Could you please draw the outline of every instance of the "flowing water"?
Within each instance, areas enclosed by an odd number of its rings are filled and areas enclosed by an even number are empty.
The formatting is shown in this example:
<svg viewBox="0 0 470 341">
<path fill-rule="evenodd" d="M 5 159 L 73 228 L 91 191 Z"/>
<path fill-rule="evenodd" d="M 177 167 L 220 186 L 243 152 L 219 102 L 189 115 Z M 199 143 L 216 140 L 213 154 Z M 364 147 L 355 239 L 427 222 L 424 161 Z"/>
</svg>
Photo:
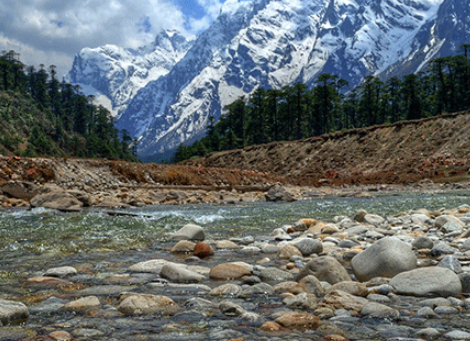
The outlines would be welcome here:
<svg viewBox="0 0 470 341">
<path fill-rule="evenodd" d="M 126 215 L 109 215 L 107 210 L 92 209 L 78 213 L 59 213 L 55 211 L 39 208 L 31 210 L 0 210 L 0 297 L 25 301 L 24 297 L 30 297 L 33 306 L 43 298 L 56 295 L 67 296 L 67 291 L 38 291 L 24 285 L 26 279 L 40 274 L 49 268 L 67 265 L 78 266 L 80 275 L 74 279 L 86 287 L 107 283 L 106 278 L 114 273 L 124 273 L 130 265 L 162 255 L 176 242 L 170 240 L 171 235 L 185 224 L 192 223 L 203 227 L 208 238 L 217 240 L 235 238 L 266 236 L 275 228 L 294 223 L 301 218 L 313 218 L 327 221 L 338 215 L 353 216 L 360 209 L 384 216 L 388 216 L 415 209 L 424 208 L 431 210 L 456 208 L 464 204 L 470 204 L 470 191 L 428 195 L 411 194 L 392 196 L 380 196 L 376 198 L 328 198 L 289 203 L 257 203 L 238 205 L 201 205 L 148 207 L 130 210 L 112 210 Z M 39 313 L 29 318 L 24 326 L 34 331 L 43 326 L 57 323 L 57 316 Z M 143 328 L 140 320 L 127 321 L 130 325 L 118 334 L 110 330 L 109 335 L 119 340 L 130 339 L 133 328 Z M 188 339 L 204 339 L 204 334 L 195 334 Z M 118 324 L 125 322 L 119 318 L 113 328 L 119 329 Z M 87 323 L 91 321 L 83 317 L 78 323 Z M 167 336 L 167 340 L 178 340 L 182 338 Z M 71 317 L 63 314 L 63 321 L 68 321 Z M 209 260 L 206 265 L 210 267 L 215 260 Z M 154 326 L 155 331 L 162 327 Z"/>
<path fill-rule="evenodd" d="M 22 258 L 52 252 L 61 252 L 66 254 L 81 253 L 106 249 L 117 251 L 158 248 L 158 245 L 168 240 L 172 233 L 187 223 L 192 223 L 202 226 L 208 236 L 214 239 L 262 235 L 286 224 L 294 224 L 299 218 L 313 218 L 327 221 L 338 215 L 352 216 L 360 209 L 384 216 L 397 214 L 413 209 L 425 208 L 429 210 L 444 208 L 455 208 L 463 204 L 470 204 L 470 192 L 455 192 L 450 194 L 422 195 L 413 194 L 394 196 L 382 196 L 375 198 L 335 198 L 319 199 L 290 203 L 258 203 L 238 205 L 201 205 L 148 207 L 140 209 L 116 211 L 122 213 L 130 213 L 130 216 L 109 216 L 105 210 L 93 209 L 79 213 L 61 213 L 41 208 L 30 210 L 10 210 L 0 211 L 0 256 L 3 261 L 0 267 L 13 266 L 17 263 L 22 263 Z"/>
</svg>

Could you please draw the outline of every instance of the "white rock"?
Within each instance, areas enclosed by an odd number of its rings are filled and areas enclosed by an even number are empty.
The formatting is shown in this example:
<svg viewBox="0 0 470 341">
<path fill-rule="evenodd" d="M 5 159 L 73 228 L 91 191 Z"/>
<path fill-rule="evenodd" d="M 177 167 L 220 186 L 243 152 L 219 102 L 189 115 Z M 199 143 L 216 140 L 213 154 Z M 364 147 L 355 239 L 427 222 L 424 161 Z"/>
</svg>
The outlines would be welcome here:
<svg viewBox="0 0 470 341">
<path fill-rule="evenodd" d="M 77 274 L 77 270 L 73 267 L 69 266 L 66 266 L 62 267 L 58 267 L 49 269 L 45 272 L 44 276 L 61 277 L 63 277 L 75 275 Z"/>
</svg>

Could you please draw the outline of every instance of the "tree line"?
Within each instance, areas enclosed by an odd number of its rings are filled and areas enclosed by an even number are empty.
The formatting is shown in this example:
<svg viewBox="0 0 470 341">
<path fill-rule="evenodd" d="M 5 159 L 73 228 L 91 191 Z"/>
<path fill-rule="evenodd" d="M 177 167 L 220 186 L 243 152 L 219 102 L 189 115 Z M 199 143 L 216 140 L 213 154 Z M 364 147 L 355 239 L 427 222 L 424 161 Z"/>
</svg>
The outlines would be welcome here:
<svg viewBox="0 0 470 341">
<path fill-rule="evenodd" d="M 461 53 L 455 56 L 437 58 L 431 61 L 424 70 L 400 78 L 392 77 L 385 82 L 374 76 L 368 76 L 355 88 L 349 89 L 348 82 L 334 75 L 321 73 L 311 88 L 301 83 L 279 89 L 258 89 L 248 98 L 240 98 L 224 108 L 225 113 L 216 124 L 214 117 L 210 117 L 206 136 L 190 146 L 180 145 L 172 161 L 177 162 L 216 151 L 236 149 L 251 145 L 279 141 L 297 140 L 341 130 L 393 123 L 402 120 L 420 119 L 463 110 L 470 108 L 470 44 L 461 45 Z"/>
<path fill-rule="evenodd" d="M 114 126 L 113 118 L 108 110 L 101 106 L 93 104 L 94 96 L 85 96 L 81 91 L 79 86 L 69 84 L 57 78 L 56 66 L 52 65 L 47 69 L 42 63 L 37 70 L 34 66 L 26 67 L 20 60 L 19 55 L 14 51 L 3 52 L 0 56 L 0 90 L 3 94 L 0 99 L 0 115 L 3 122 L 3 127 L 9 127 L 9 131 L 4 131 L 0 143 L 10 152 L 22 154 L 26 156 L 61 156 L 94 157 L 115 159 L 136 160 L 135 143 L 126 131 L 118 131 Z M 22 95 L 21 100 L 15 99 L 17 108 L 12 109 L 12 97 Z M 26 145 L 25 149 L 20 148 Z"/>
</svg>

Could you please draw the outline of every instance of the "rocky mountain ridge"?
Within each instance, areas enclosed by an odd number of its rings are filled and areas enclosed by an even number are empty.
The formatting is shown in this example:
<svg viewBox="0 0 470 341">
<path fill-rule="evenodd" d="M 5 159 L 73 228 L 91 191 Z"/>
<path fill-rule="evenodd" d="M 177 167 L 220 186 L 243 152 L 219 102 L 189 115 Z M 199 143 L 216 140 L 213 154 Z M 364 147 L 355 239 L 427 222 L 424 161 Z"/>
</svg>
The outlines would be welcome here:
<svg viewBox="0 0 470 341">
<path fill-rule="evenodd" d="M 76 56 L 71 70 L 65 79 L 69 82 L 80 85 L 85 94 L 95 96 L 95 100 L 109 109 L 114 116 L 119 116 L 119 112 L 123 111 L 138 91 L 149 83 L 167 74 L 171 69 L 184 55 L 193 42 L 174 30 L 162 30 L 152 44 L 135 49 L 125 49 L 111 44 L 96 48 L 84 48 Z"/>
<path fill-rule="evenodd" d="M 356 86 L 366 75 L 376 75 L 384 78 L 403 75 L 422 69 L 430 59 L 456 53 L 460 45 L 470 41 L 469 5 L 462 0 L 422 0 L 418 1 L 388 0 L 373 1 L 365 0 L 317 0 L 313 1 L 261 0 L 245 1 L 229 0 L 224 5 L 218 18 L 208 30 L 202 33 L 170 68 L 167 73 L 130 92 L 118 116 L 117 127 L 126 129 L 135 137 L 139 137 L 139 155 L 145 159 L 167 159 L 181 143 L 190 143 L 204 135 L 211 115 L 217 119 L 223 112 L 224 106 L 243 96 L 250 94 L 259 87 L 270 88 L 279 88 L 301 82 L 312 85 L 320 73 L 331 73 L 349 81 L 350 86 Z"/>
</svg>

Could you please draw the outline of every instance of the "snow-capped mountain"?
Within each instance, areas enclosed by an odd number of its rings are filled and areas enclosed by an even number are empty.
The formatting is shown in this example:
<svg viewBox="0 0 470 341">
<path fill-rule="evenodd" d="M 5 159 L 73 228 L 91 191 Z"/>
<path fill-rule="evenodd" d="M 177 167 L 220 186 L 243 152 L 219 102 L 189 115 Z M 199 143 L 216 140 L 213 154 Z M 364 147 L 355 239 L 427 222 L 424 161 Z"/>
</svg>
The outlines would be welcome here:
<svg viewBox="0 0 470 341">
<path fill-rule="evenodd" d="M 88 95 L 94 95 L 97 103 L 102 104 L 112 112 L 114 116 L 119 116 L 119 112 L 124 111 L 129 102 L 138 91 L 149 83 L 167 74 L 176 63 L 185 55 L 192 43 L 176 31 L 167 30 L 161 32 L 156 38 L 152 44 L 136 49 L 126 49 L 113 45 L 107 45 L 93 49 L 84 47 L 76 57 L 71 70 L 66 78 L 71 83 L 80 85 L 84 93 Z"/>
<path fill-rule="evenodd" d="M 249 1 L 227 0 L 224 5 L 218 18 L 211 27 L 200 35 L 181 59 L 172 66 L 168 73 L 142 87 L 131 99 L 127 108 L 121 111 L 118 122 L 119 128 L 126 128 L 132 135 L 140 138 L 139 153 L 145 159 L 168 157 L 182 143 L 189 143 L 203 136 L 210 116 L 220 117 L 224 106 L 243 96 L 251 93 L 259 87 L 278 88 L 300 82 L 312 85 L 320 73 L 332 73 L 346 80 L 354 87 L 367 75 L 378 75 L 385 78 L 417 71 L 429 60 L 436 57 L 455 53 L 461 44 L 470 42 L 470 16 L 468 3 L 464 0 L 253 0 Z"/>
</svg>

